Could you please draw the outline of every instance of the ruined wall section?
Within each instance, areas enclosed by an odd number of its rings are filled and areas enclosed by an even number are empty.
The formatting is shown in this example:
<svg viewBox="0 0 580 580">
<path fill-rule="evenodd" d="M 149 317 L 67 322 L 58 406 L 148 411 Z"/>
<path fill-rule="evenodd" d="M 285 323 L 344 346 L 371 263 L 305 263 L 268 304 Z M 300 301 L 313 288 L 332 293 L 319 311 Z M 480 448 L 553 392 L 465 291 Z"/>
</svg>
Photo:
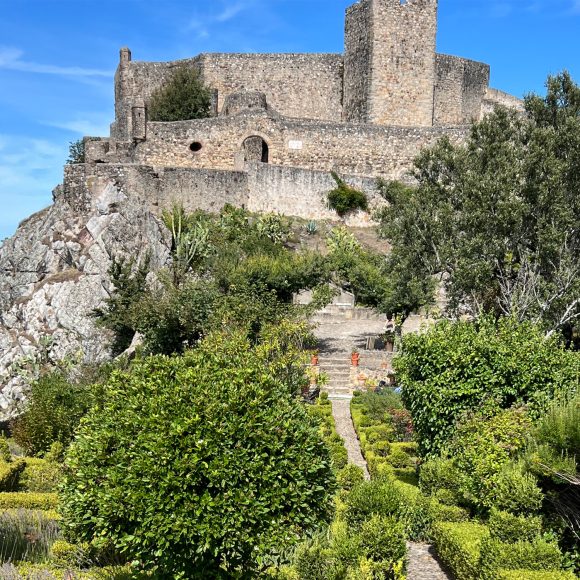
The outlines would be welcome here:
<svg viewBox="0 0 580 580">
<path fill-rule="evenodd" d="M 242 114 L 237 116 L 171 123 L 148 123 L 148 140 L 136 146 L 134 161 L 139 164 L 161 167 L 167 166 L 230 169 L 239 169 L 243 167 L 242 145 L 248 137 L 257 136 L 265 140 L 269 149 L 269 162 L 274 165 L 280 165 L 325 171 L 338 170 L 348 174 L 373 177 L 403 178 L 411 166 L 414 158 L 422 148 L 433 144 L 445 134 L 455 141 L 462 141 L 468 132 L 467 127 L 422 128 L 418 127 L 385 127 L 359 124 L 325 123 L 304 119 L 288 119 L 259 114 Z M 192 143 L 199 143 L 202 147 L 197 151 L 192 151 Z"/>
<path fill-rule="evenodd" d="M 349 7 L 346 12 L 345 31 L 344 80 L 343 119 L 348 122 L 363 123 L 369 122 L 368 100 L 370 95 L 371 86 L 372 52 L 373 43 L 372 38 L 373 25 L 371 5 L 369 2 L 360 2 Z"/>
<path fill-rule="evenodd" d="M 497 106 L 501 106 L 514 109 L 520 112 L 524 112 L 524 104 L 522 100 L 514 96 L 499 90 L 491 88 L 488 88 L 483 101 L 481 113 L 481 118 L 486 115 L 493 112 L 494 108 Z"/>
<path fill-rule="evenodd" d="M 371 86 L 369 102 L 369 122 L 384 125 L 415 126 L 427 127 L 433 125 L 433 107 L 435 76 L 435 58 L 437 23 L 437 0 L 361 0 L 362 3 L 370 3 L 372 10 L 372 58 L 370 82 Z"/>
<path fill-rule="evenodd" d="M 248 175 L 243 172 L 198 169 L 194 170 L 182 168 L 156 168 L 123 164 L 81 164 L 65 166 L 63 189 L 63 197 L 76 211 L 84 211 L 91 206 L 92 199 L 110 183 L 121 193 L 148 204 L 152 212 L 160 215 L 163 209 L 171 208 L 175 203 L 181 203 L 188 212 L 200 209 L 211 212 L 218 212 L 227 203 L 240 207 L 247 206 L 248 200 Z"/>
<path fill-rule="evenodd" d="M 230 94 L 242 91 L 259 91 L 266 95 L 268 105 L 280 114 L 289 117 L 305 117 L 313 119 L 341 121 L 342 115 L 343 75 L 343 56 L 336 54 L 202 54 L 201 59 L 201 66 L 204 83 L 218 91 L 218 110 L 221 111 L 226 97 Z"/>
<path fill-rule="evenodd" d="M 433 124 L 437 126 L 468 124 L 480 118 L 482 105 L 489 83 L 489 66 L 483 63 L 448 55 L 436 54 L 436 79 L 434 101 L 434 117 Z"/>
</svg>

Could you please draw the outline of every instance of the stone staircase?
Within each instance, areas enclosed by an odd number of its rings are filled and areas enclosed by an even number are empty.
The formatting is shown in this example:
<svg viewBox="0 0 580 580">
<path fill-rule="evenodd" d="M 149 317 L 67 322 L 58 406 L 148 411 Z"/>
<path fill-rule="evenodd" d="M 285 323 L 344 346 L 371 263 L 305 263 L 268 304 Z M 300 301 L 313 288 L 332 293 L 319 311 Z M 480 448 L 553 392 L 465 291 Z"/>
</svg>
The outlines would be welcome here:
<svg viewBox="0 0 580 580">
<path fill-rule="evenodd" d="M 328 383 L 324 388 L 331 398 L 350 398 L 355 387 L 356 369 L 351 373 L 351 354 L 354 348 L 361 353 L 361 360 L 370 362 L 379 369 L 384 359 L 384 354 L 379 351 L 365 351 L 367 339 L 383 333 L 386 322 L 386 317 L 372 309 L 355 307 L 347 305 L 330 305 L 316 314 L 312 320 L 317 326 L 315 332 L 319 342 L 319 369 L 328 376 Z"/>
</svg>

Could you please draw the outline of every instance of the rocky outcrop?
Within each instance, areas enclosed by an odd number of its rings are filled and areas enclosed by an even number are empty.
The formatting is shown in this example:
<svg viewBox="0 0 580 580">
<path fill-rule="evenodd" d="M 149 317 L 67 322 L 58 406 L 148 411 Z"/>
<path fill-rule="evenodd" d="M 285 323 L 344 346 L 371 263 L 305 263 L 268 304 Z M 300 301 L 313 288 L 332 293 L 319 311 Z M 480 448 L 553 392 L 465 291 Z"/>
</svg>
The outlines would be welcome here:
<svg viewBox="0 0 580 580">
<path fill-rule="evenodd" d="M 112 258 L 142 260 L 149 253 L 153 270 L 162 266 L 169 260 L 171 239 L 169 233 L 145 202 L 124 192 L 111 181 L 95 183 L 89 202 L 79 206 L 71 203 L 60 186 L 55 190 L 53 205 L 22 222 L 14 236 L 3 243 L 0 250 L 0 420 L 5 420 L 14 414 L 19 401 L 26 397 L 27 380 L 21 371 L 22 366 L 33 366 L 42 360 L 59 361 L 69 357 L 86 362 L 97 362 L 109 357 L 108 335 L 96 325 L 91 313 L 114 291 L 108 273 Z"/>
</svg>

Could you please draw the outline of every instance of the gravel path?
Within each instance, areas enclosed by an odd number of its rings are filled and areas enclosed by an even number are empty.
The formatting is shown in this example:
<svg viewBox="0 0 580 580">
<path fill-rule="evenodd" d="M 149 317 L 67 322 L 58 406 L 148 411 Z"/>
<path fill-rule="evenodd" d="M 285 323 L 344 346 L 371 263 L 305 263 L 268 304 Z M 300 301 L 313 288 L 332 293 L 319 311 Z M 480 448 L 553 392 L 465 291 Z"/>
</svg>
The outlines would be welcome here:
<svg viewBox="0 0 580 580">
<path fill-rule="evenodd" d="M 331 399 L 333 415 L 337 433 L 343 438 L 348 454 L 348 458 L 349 462 L 362 468 L 365 474 L 365 479 L 370 479 L 366 462 L 362 454 L 358 438 L 355 431 L 350 412 L 350 399 Z"/>
<path fill-rule="evenodd" d="M 452 580 L 453 577 L 444 570 L 439 562 L 436 558 L 434 550 L 432 546 L 425 544 L 421 544 L 408 542 L 408 565 L 407 580 Z"/>
</svg>

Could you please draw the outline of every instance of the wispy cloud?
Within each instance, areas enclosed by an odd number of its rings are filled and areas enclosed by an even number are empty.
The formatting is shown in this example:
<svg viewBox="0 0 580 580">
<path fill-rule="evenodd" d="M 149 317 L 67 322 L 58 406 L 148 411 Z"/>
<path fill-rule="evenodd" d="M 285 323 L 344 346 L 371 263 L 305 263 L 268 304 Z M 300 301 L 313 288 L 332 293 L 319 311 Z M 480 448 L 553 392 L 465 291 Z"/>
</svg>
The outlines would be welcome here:
<svg viewBox="0 0 580 580">
<path fill-rule="evenodd" d="M 73 120 L 61 121 L 50 121 L 43 124 L 75 133 L 81 136 L 103 136 L 108 135 L 111 118 L 111 114 L 107 112 L 103 113 L 79 113 Z"/>
<path fill-rule="evenodd" d="M 241 12 L 245 10 L 251 6 L 254 2 L 241 0 L 234 3 L 228 4 L 224 7 L 222 11 L 215 17 L 215 21 L 220 22 L 225 22 L 230 20 L 234 18 Z"/>
<path fill-rule="evenodd" d="M 62 179 L 62 167 L 67 155 L 67 145 L 62 143 L 57 144 L 48 140 L 4 134 L 0 134 L 0 204 L 4 208 L 0 215 L 0 240 L 7 235 L 11 234 L 16 224 L 30 214 L 48 205 L 51 200 L 51 188 L 58 184 Z"/>
<path fill-rule="evenodd" d="M 82 78 L 89 77 L 112 77 L 114 73 L 106 70 L 76 67 L 37 63 L 29 61 L 23 59 L 24 51 L 11 47 L 0 47 L 0 69 L 14 70 L 23 72 Z"/>
</svg>

